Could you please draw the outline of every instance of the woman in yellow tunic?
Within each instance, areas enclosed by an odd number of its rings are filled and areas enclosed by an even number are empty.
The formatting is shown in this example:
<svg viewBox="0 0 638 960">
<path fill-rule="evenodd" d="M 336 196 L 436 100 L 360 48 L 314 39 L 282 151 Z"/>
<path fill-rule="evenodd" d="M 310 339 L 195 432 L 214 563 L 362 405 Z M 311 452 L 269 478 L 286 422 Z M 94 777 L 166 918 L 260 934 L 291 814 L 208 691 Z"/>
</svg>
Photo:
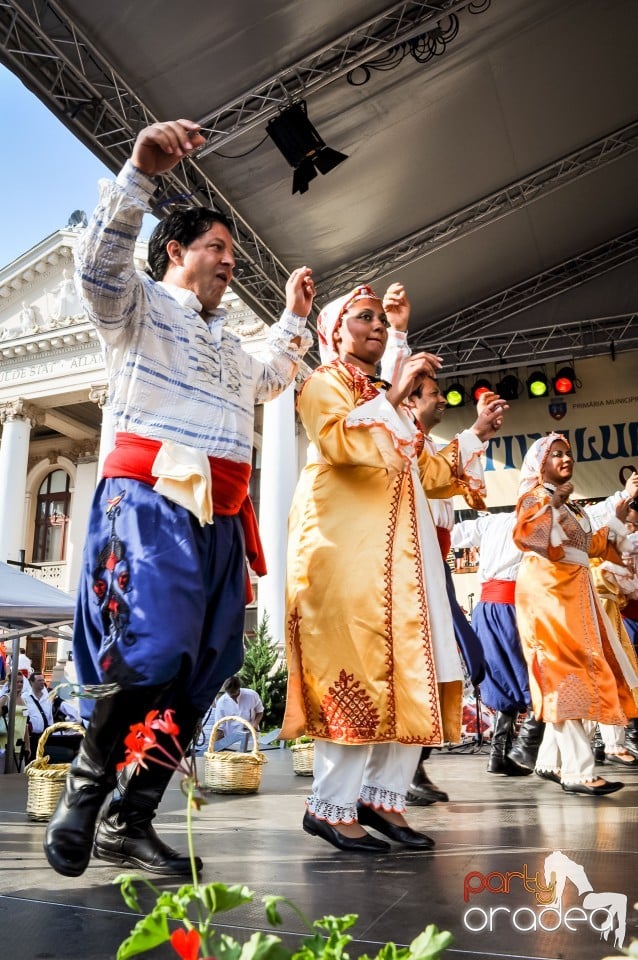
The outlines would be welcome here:
<svg viewBox="0 0 638 960">
<path fill-rule="evenodd" d="M 389 846 L 364 832 L 362 823 L 407 846 L 429 848 L 434 842 L 409 828 L 403 816 L 405 795 L 422 745 L 456 741 L 460 736 L 462 670 L 456 646 L 448 641 L 453 629 L 436 535 L 422 484 L 435 496 L 447 497 L 461 491 L 476 505 L 481 504 L 482 474 L 477 468 L 484 444 L 472 433 L 463 446 L 457 438 L 437 456 L 424 454 L 422 435 L 400 404 L 437 360 L 424 353 L 406 359 L 389 386 L 374 376 L 387 342 L 387 323 L 382 302 L 365 285 L 325 307 L 317 320 L 323 364 L 305 381 L 297 407 L 310 441 L 308 461 L 298 484 L 291 512 L 287 578 L 288 694 L 282 736 L 290 739 L 305 733 L 316 738 L 313 794 L 308 800 L 303 829 L 343 849 L 383 851 Z"/>
<path fill-rule="evenodd" d="M 636 715 L 631 690 L 638 681 L 632 666 L 616 637 L 607 631 L 589 571 L 589 556 L 605 556 L 620 559 L 612 543 L 625 541 L 624 525 L 615 518 L 594 534 L 586 514 L 568 500 L 572 490 L 573 457 L 566 438 L 554 433 L 537 440 L 527 452 L 522 468 L 514 541 L 526 553 L 517 576 L 516 611 L 521 639 L 529 671 L 534 712 L 548 724 L 535 767 L 541 776 L 559 782 L 567 793 L 608 794 L 622 788 L 621 782 L 608 782 L 596 776 L 590 741 L 581 721 L 590 720 L 613 725 L 626 723 L 626 717 Z"/>
</svg>

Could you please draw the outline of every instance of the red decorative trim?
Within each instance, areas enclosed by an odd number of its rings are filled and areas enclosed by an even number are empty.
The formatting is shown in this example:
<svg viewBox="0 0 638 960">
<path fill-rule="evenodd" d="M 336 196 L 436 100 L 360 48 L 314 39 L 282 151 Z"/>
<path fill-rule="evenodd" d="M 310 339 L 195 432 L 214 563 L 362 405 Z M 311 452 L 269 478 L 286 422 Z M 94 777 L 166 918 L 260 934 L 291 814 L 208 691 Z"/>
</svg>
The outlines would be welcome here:
<svg viewBox="0 0 638 960">
<path fill-rule="evenodd" d="M 416 599 L 422 622 L 424 663 L 426 667 L 427 682 L 432 708 L 433 727 L 431 737 L 431 743 L 443 743 L 442 721 L 438 690 L 428 609 L 428 605 L 423 566 L 423 552 L 421 546 L 413 485 L 410 483 L 409 505 L 413 547 L 417 572 L 417 578 L 418 586 Z"/>
<path fill-rule="evenodd" d="M 384 558 L 384 580 L 383 595 L 385 630 L 385 660 L 387 667 L 389 680 L 388 699 L 388 719 L 391 731 L 395 729 L 396 723 L 396 700 L 394 682 L 394 643 L 392 613 L 393 607 L 392 601 L 393 593 L 393 557 L 399 505 L 405 481 L 412 483 L 407 474 L 400 474 L 395 478 L 386 534 L 386 546 Z"/>
</svg>

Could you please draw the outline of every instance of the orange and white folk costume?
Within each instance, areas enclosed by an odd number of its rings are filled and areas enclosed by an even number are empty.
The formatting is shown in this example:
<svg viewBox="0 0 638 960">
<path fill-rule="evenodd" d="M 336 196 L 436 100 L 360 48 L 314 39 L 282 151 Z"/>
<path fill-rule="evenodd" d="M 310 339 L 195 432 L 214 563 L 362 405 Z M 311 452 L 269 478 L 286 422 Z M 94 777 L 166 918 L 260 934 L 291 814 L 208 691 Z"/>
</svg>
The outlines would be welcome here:
<svg viewBox="0 0 638 960">
<path fill-rule="evenodd" d="M 315 816 L 339 823 L 356 819 L 357 779 L 364 775 L 360 798 L 377 807 L 401 810 L 420 745 L 459 740 L 463 671 L 456 646 L 448 642 L 453 630 L 435 529 L 423 487 L 430 496 L 448 497 L 460 492 L 477 506 L 481 501 L 481 486 L 464 468 L 477 463 L 484 446 L 476 437 L 461 451 L 458 438 L 436 456 L 424 452 L 422 435 L 408 414 L 387 402 L 383 382 L 375 382 L 356 367 L 336 359 L 319 367 L 303 385 L 297 408 L 310 442 L 308 460 L 298 483 L 291 512 L 287 578 L 287 615 L 288 697 L 281 737 L 293 738 L 305 733 L 316 738 L 314 793 L 307 806 Z M 324 782 L 317 798 L 318 762 L 324 742 L 334 746 L 329 763 L 342 744 L 351 766 L 357 768 L 346 788 L 347 773 L 332 777 L 329 791 Z M 366 769 L 378 782 L 366 783 L 362 746 L 387 747 L 396 776 L 389 777 L 386 762 Z M 415 745 L 417 755 L 409 751 L 397 768 L 395 745 Z"/>
<path fill-rule="evenodd" d="M 516 594 L 517 620 L 529 671 L 534 712 L 544 720 L 554 723 L 569 719 L 588 719 L 610 724 L 625 724 L 627 715 L 633 716 L 635 708 L 631 690 L 638 682 L 635 672 L 614 632 L 608 630 L 594 588 L 589 567 L 590 556 L 621 562 L 614 542 L 624 537 L 623 524 L 613 521 L 593 534 L 587 515 L 574 504 L 568 503 L 557 509 L 551 506 L 552 486 L 542 484 L 541 475 L 545 459 L 554 440 L 565 438 L 558 434 L 551 434 L 533 444 L 525 459 L 529 465 L 536 446 L 538 466 L 536 475 L 522 474 L 514 538 L 516 544 L 525 554 L 517 579 Z"/>
</svg>

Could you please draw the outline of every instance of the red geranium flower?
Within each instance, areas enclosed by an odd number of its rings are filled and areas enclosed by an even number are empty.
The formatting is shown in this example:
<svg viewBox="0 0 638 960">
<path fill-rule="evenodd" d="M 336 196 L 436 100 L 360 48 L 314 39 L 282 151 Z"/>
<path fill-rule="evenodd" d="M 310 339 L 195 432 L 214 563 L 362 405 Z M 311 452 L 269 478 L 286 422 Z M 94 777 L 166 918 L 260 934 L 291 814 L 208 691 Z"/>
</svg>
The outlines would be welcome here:
<svg viewBox="0 0 638 960">
<path fill-rule="evenodd" d="M 117 765 L 117 769 L 121 769 L 132 763 L 134 763 L 146 768 L 147 766 L 145 761 L 148 752 L 155 747 L 157 742 L 156 737 L 152 729 L 145 724 L 138 723 L 131 726 L 129 732 L 124 741 L 126 752 L 124 760 Z"/>
<path fill-rule="evenodd" d="M 175 950 L 183 960 L 197 960 L 201 943 L 201 937 L 197 930 L 193 929 L 187 932 L 183 929 L 179 927 L 171 936 L 170 940 L 172 945 Z"/>
<path fill-rule="evenodd" d="M 148 712 L 145 721 L 146 725 L 154 730 L 158 730 L 168 735 L 175 736 L 179 734 L 180 730 L 179 726 L 174 722 L 173 717 L 175 711 L 172 709 L 166 709 L 163 714 L 159 714 L 157 710 Z"/>
</svg>

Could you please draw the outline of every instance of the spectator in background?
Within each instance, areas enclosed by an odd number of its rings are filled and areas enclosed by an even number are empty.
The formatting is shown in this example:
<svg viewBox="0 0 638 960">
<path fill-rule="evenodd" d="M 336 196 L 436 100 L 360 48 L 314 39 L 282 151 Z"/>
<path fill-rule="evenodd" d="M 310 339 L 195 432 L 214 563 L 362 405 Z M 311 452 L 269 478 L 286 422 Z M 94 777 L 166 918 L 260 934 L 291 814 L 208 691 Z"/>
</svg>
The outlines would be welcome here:
<svg viewBox="0 0 638 960">
<path fill-rule="evenodd" d="M 25 690 L 28 689 L 28 683 L 22 673 L 18 673 L 16 679 L 16 708 L 14 720 L 14 746 L 17 769 L 21 767 L 23 760 L 27 763 L 31 753 L 29 734 L 29 726 L 27 720 L 27 706 L 24 699 Z M 11 691 L 11 674 L 8 674 L 5 682 L 0 691 L 0 747 L 6 748 L 8 726 L 7 721 L 9 710 Z"/>
<path fill-rule="evenodd" d="M 240 679 L 236 674 L 224 682 L 221 695 L 215 704 L 215 722 L 229 716 L 239 716 L 251 724 L 256 731 L 258 731 L 264 712 L 264 707 L 260 697 L 254 690 L 242 687 Z M 228 721 L 218 727 L 217 734 L 219 738 L 237 734 L 245 736 L 246 732 L 246 727 L 238 721 Z"/>
<path fill-rule="evenodd" d="M 28 711 L 28 717 L 30 728 L 30 744 L 32 756 L 35 757 L 37 746 L 41 736 L 45 729 L 53 724 L 53 707 L 51 695 L 47 689 L 44 675 L 40 672 L 32 671 L 29 680 L 30 689 L 22 695 Z"/>
</svg>

